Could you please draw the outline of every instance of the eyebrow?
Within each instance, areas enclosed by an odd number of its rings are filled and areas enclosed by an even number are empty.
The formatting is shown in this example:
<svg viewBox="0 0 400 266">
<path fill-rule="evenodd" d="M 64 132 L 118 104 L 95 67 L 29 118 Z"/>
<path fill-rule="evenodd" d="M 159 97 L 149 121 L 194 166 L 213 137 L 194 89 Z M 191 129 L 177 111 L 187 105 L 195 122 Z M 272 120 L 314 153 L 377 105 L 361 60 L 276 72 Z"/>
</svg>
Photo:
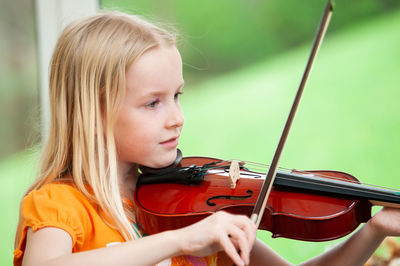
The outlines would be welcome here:
<svg viewBox="0 0 400 266">
<path fill-rule="evenodd" d="M 163 91 L 155 90 L 156 91 L 152 91 L 143 95 L 143 97 L 147 97 L 151 96 L 149 97 L 159 96 L 165 93 Z M 184 82 L 185 84 L 184 80 L 176 89 L 177 92 L 177 90 L 181 91 L 184 86 Z"/>
<path fill-rule="evenodd" d="M 184 87 L 185 83 L 185 81 L 183 81 L 179 87 L 178 85 L 178 89 L 182 89 Z"/>
</svg>

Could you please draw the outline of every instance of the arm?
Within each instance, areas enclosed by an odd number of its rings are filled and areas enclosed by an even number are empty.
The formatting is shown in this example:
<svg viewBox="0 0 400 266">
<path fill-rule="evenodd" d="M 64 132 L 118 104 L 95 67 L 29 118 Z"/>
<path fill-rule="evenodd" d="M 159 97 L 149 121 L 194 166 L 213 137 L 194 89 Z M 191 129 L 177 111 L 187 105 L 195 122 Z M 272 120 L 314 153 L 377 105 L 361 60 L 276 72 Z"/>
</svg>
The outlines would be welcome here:
<svg viewBox="0 0 400 266">
<path fill-rule="evenodd" d="M 258 240 L 257 240 L 256 244 L 255 244 L 251 253 L 251 256 L 250 265 L 258 266 L 259 265 L 265 265 L 267 261 L 268 265 L 280 266 L 288 266 L 292 265 L 283 258 L 264 243 L 262 241 Z"/>
<path fill-rule="evenodd" d="M 382 242 L 386 236 L 400 236 L 400 210 L 392 208 L 384 208 L 373 217 L 359 230 L 341 244 L 326 252 L 304 263 L 303 265 L 338 265 L 345 266 L 364 265 L 365 263 Z"/>
<path fill-rule="evenodd" d="M 250 254 L 250 266 L 268 265 L 281 266 L 288 266 L 292 265 L 283 258 L 264 243 L 261 240 L 257 239 Z M 220 252 L 218 255 L 218 265 L 230 266 L 234 265 L 233 261 L 227 256 L 225 252 Z"/>
<path fill-rule="evenodd" d="M 199 256 L 206 256 L 224 250 L 237 265 L 243 265 L 249 261 L 248 257 L 256 236 L 256 228 L 248 218 L 244 216 L 231 215 L 223 212 L 219 212 L 193 225 L 174 231 L 168 231 L 109 247 L 76 253 L 72 253 L 72 241 L 69 233 L 57 228 L 47 227 L 34 232 L 30 229 L 27 236 L 26 248 L 23 260 L 23 266 L 34 265 L 72 265 L 76 266 L 83 265 L 153 265 L 167 258 L 185 254 Z"/>
<path fill-rule="evenodd" d="M 30 228 L 28 232 L 26 247 L 23 262 L 23 266 L 30 265 L 72 265 L 76 266 L 83 265 L 131 265 L 135 264 L 140 265 L 153 265 L 165 258 L 179 255 L 179 243 L 171 232 L 166 232 L 137 240 L 123 243 L 114 246 L 76 253 L 72 253 L 72 239 L 68 233 L 60 229 L 52 227 L 47 227 L 34 232 Z"/>
<path fill-rule="evenodd" d="M 306 262 L 302 265 L 312 266 L 313 265 L 337 265 L 343 266 L 350 265 L 348 266 L 364 265 L 365 263 L 377 248 L 383 240 L 385 238 L 376 234 L 373 229 L 369 223 L 367 223 L 350 237 L 345 241 L 324 253 Z"/>
<path fill-rule="evenodd" d="M 343 266 L 349 266 L 364 265 L 364 264 L 379 245 L 382 239 L 380 237 L 376 237 L 368 224 L 367 224 L 349 238 L 344 242 L 330 250 L 300 265 L 309 266 L 325 265 L 336 266 L 334 265 Z M 291 265 L 277 254 L 270 248 L 263 243 L 256 243 L 251 254 L 251 265 L 262 265 L 267 262 L 271 262 L 271 265 L 275 265 L 284 266 Z"/>
<path fill-rule="evenodd" d="M 334 265 L 347 266 L 364 265 L 386 236 L 400 236 L 400 209 L 384 208 L 373 217 L 360 229 L 342 243 L 328 251 L 302 264 L 306 266 L 325 265 Z M 260 241 L 257 241 L 251 253 L 251 265 L 262 265 L 267 262 L 272 265 L 280 265 L 284 266 L 291 265 L 266 245 Z"/>
</svg>

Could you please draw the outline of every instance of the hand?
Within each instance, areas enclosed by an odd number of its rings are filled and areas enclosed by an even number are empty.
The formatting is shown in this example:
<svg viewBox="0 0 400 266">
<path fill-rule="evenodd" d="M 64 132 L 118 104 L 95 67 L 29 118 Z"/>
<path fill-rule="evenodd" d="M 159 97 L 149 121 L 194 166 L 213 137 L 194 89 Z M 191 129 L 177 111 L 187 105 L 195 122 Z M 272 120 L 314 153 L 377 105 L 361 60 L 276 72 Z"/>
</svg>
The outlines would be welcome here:
<svg viewBox="0 0 400 266">
<path fill-rule="evenodd" d="M 373 216 L 368 222 L 368 223 L 372 229 L 373 229 L 376 234 L 382 237 L 391 236 L 400 236 L 400 209 L 396 208 L 393 208 L 385 207 Z"/>
<path fill-rule="evenodd" d="M 181 248 L 183 253 L 185 254 L 197 256 L 206 256 L 224 250 L 236 265 L 240 265 L 249 264 L 249 255 L 256 238 L 256 231 L 257 229 L 247 216 L 241 215 L 233 215 L 220 211 L 190 226 L 177 230 L 179 236 L 181 240 Z"/>
</svg>

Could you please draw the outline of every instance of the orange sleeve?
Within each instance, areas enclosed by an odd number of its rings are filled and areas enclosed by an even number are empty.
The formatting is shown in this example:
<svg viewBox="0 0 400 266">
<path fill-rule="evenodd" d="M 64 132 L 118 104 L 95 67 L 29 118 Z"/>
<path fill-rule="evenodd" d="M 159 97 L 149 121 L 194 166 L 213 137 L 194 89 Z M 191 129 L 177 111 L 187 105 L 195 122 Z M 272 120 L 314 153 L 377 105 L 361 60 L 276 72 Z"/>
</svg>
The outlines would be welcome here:
<svg viewBox="0 0 400 266">
<path fill-rule="evenodd" d="M 90 219 L 87 209 L 87 201 L 85 197 L 73 187 L 65 184 L 48 184 L 37 190 L 30 192 L 23 200 L 21 206 L 22 221 L 19 230 L 20 238 L 17 248 L 14 252 L 16 258 L 21 257 L 25 248 L 24 244 L 28 228 L 31 227 L 33 231 L 46 227 L 55 227 L 64 230 L 71 236 L 73 248 L 73 251 L 80 249 L 85 240 L 86 235 L 92 231 Z"/>
</svg>

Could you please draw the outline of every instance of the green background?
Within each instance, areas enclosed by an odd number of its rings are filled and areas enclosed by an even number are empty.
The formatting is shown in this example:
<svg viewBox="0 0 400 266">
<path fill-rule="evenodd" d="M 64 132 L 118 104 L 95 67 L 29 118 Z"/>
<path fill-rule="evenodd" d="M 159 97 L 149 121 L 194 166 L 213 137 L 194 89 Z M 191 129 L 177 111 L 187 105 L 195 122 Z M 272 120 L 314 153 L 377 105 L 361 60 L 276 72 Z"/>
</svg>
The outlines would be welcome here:
<svg viewBox="0 0 400 266">
<path fill-rule="evenodd" d="M 360 19 L 351 23 L 335 22 L 344 16 L 339 1 L 332 19 L 332 27 L 328 32 L 314 66 L 284 151 L 280 165 L 284 167 L 308 170 L 324 169 L 348 172 L 359 178 L 362 182 L 395 188 L 400 188 L 397 170 L 400 146 L 399 84 L 400 56 L 400 9 L 387 12 L 361 12 Z M 220 44 L 220 48 L 192 48 L 202 54 L 198 58 L 190 52 L 190 45 L 183 45 L 182 54 L 187 76 L 184 94 L 181 99 L 185 117 L 185 125 L 180 144 L 184 156 L 195 155 L 230 159 L 235 158 L 266 163 L 270 162 L 311 49 L 311 42 L 324 5 L 316 1 L 311 5 L 316 12 L 307 11 L 307 5 L 303 2 L 296 10 L 310 14 L 292 18 L 292 25 L 299 24 L 306 17 L 311 19 L 301 27 L 311 29 L 293 44 L 280 44 L 279 40 L 271 41 L 277 44 L 264 48 L 275 52 L 264 52 L 261 48 L 248 57 L 233 49 L 230 55 L 225 55 L 217 49 L 230 48 L 238 40 L 233 40 L 227 44 Z M 13 240 L 18 214 L 19 202 L 24 191 L 34 178 L 37 164 L 37 153 L 33 147 L 0 160 L 0 185 L 3 189 L 0 204 L 2 215 L 0 230 L 0 265 L 11 265 Z M 260 232 L 259 237 L 291 262 L 298 263 L 327 249 L 339 241 L 316 243 L 271 238 L 269 232 Z M 221 30 L 212 38 L 210 31 L 206 34 L 198 34 L 189 42 L 200 43 L 205 39 L 223 37 Z M 276 34 L 286 36 L 299 31 L 291 28 L 287 32 L 278 30 Z M 375 1 L 356 2 L 364 8 Z M 252 38 L 241 36 L 251 42 L 263 42 Z M 250 50 L 256 50 L 251 44 L 247 44 Z M 228 62 L 224 67 L 220 61 Z M 276 10 L 287 10 L 282 7 Z M 155 1 L 148 1 L 149 5 Z"/>
</svg>

